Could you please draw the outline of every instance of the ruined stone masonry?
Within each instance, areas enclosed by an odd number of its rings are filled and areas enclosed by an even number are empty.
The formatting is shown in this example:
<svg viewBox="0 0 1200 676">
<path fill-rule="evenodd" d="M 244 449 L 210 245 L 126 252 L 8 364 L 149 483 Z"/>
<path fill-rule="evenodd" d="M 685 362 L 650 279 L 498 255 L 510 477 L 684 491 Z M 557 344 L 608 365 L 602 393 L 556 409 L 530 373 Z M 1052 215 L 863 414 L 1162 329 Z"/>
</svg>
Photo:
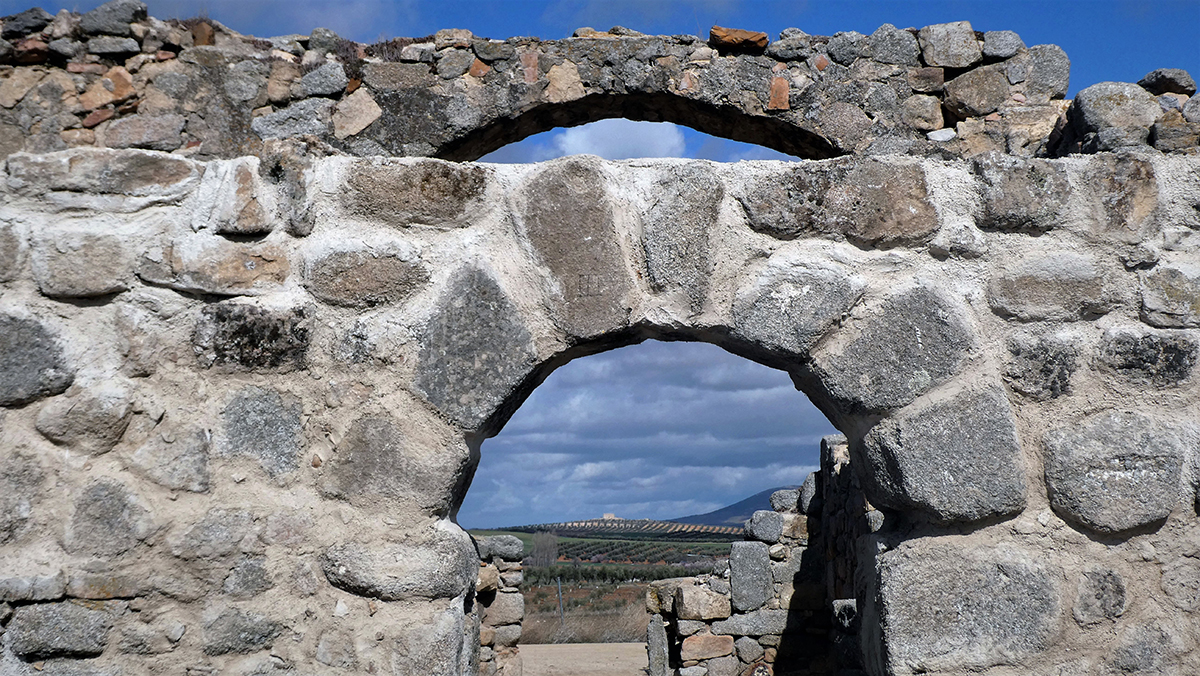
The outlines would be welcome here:
<svg viewBox="0 0 1200 676">
<path fill-rule="evenodd" d="M 957 24 L 815 37 L 790 28 L 779 39 L 718 28 L 706 38 L 581 30 L 569 40 L 483 40 L 461 30 L 363 47 L 324 31 L 266 40 L 241 36 L 211 21 L 159 22 L 138 1 L 117 0 L 82 16 L 29 10 L 0 24 L 0 266 L 0 675 L 205 676 L 209 674 L 519 675 L 520 553 L 510 540 L 473 540 L 454 522 L 482 445 L 552 370 L 575 358 L 648 339 L 705 341 L 787 373 L 845 436 L 825 439 L 820 473 L 752 519 L 725 573 L 656 586 L 650 667 L 692 676 L 835 674 L 1043 675 L 1200 673 L 1200 399 L 1195 371 L 1200 354 L 1200 99 L 1188 74 L 1164 68 L 1136 84 L 1098 83 L 1066 103 L 1068 61 L 1059 49 Z M 805 163 L 567 158 L 529 166 L 462 163 L 536 131 L 613 116 L 670 121 L 803 155 Z"/>
</svg>

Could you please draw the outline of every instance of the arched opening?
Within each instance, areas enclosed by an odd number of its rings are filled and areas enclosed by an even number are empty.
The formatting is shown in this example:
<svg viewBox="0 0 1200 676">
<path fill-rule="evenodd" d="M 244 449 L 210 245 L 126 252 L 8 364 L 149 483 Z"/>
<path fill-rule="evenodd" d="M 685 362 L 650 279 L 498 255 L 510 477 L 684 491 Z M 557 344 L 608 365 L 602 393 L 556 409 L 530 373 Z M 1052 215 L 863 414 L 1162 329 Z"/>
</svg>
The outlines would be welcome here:
<svg viewBox="0 0 1200 676">
<path fill-rule="evenodd" d="M 710 135 L 762 146 L 785 154 L 808 159 L 826 159 L 844 154 L 830 140 L 799 125 L 792 119 L 761 114 L 753 115 L 735 105 L 717 105 L 665 92 L 616 94 L 592 94 L 570 101 L 541 104 L 484 124 L 448 141 L 439 148 L 437 158 L 459 161 L 475 161 L 503 147 L 537 134 L 560 128 L 567 128 L 612 118 L 651 122 L 671 122 Z"/>
<path fill-rule="evenodd" d="M 519 645 L 526 674 L 563 673 L 567 660 L 610 660 L 613 668 L 647 669 L 653 674 L 700 665 L 715 673 L 740 673 L 760 665 L 788 669 L 833 663 L 834 641 L 853 642 L 843 636 L 813 636 L 817 628 L 829 628 L 824 546 L 812 539 L 818 531 L 816 482 L 822 439 L 837 431 L 783 372 L 754 362 L 773 361 L 746 344 L 738 349 L 752 361 L 708 343 L 738 343 L 710 335 L 705 342 L 659 342 L 640 332 L 613 343 L 582 348 L 551 373 L 546 373 L 497 435 L 483 442 L 473 487 L 458 513 L 458 522 L 481 540 L 514 535 L 522 540 L 523 574 L 514 577 L 514 562 L 495 559 L 497 587 L 478 596 L 485 607 L 519 590 L 525 601 Z M 492 617 L 490 607 L 481 608 L 483 656 L 503 665 L 513 634 L 510 626 L 488 624 L 514 620 L 509 610 Z M 699 338 L 653 332 L 655 338 Z M 771 626 L 744 626 L 747 617 Z M 804 505 L 799 499 L 810 472 Z"/>
</svg>

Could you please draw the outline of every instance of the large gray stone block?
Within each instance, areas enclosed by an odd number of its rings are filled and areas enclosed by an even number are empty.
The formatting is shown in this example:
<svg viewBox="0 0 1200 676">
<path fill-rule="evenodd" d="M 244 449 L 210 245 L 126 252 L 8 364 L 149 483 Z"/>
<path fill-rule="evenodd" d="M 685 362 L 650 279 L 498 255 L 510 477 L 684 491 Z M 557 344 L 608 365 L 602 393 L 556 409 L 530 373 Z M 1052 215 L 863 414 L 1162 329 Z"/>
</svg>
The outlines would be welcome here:
<svg viewBox="0 0 1200 676">
<path fill-rule="evenodd" d="M 871 312 L 851 325 L 853 336 L 835 347 L 828 344 L 814 353 L 812 362 L 806 366 L 805 380 L 815 381 L 819 392 L 824 389 L 837 405 L 848 412 L 867 411 L 883 411 L 903 406 L 956 373 L 974 344 L 974 336 L 959 305 L 951 301 L 936 289 L 923 285 L 899 290 Z"/>
<path fill-rule="evenodd" d="M 439 529 L 434 531 L 427 542 L 403 544 L 393 543 L 368 543 L 351 542 L 330 547 L 322 558 L 322 568 L 328 581 L 334 586 L 354 594 L 390 601 L 421 599 L 455 598 L 474 585 L 479 566 L 475 550 L 465 533 Z"/>
<path fill-rule="evenodd" d="M 67 526 L 64 537 L 64 546 L 69 553 L 102 557 L 112 557 L 126 552 L 151 535 L 155 529 L 150 513 L 139 498 L 120 482 L 110 478 L 102 478 L 89 483 L 74 501 L 74 512 Z"/>
<path fill-rule="evenodd" d="M 109 234 L 82 230 L 51 230 L 35 238 L 31 249 L 31 267 L 40 290 L 45 296 L 70 298 L 100 296 L 122 292 L 129 288 L 133 274 L 133 246 L 123 238 Z"/>
<path fill-rule="evenodd" d="M 1175 264 L 1160 263 L 1153 270 L 1140 274 L 1141 303 L 1141 319 L 1150 325 L 1162 328 L 1200 328 L 1200 265 L 1187 263 Z"/>
<path fill-rule="evenodd" d="M 208 511 L 202 519 L 187 527 L 170 538 L 169 543 L 172 554 L 186 560 L 198 559 L 203 560 L 219 559 L 238 551 L 240 544 L 249 532 L 254 520 L 253 516 L 249 511 L 241 509 L 227 509 L 214 507 Z"/>
<path fill-rule="evenodd" d="M 1001 67 L 997 65 L 976 68 L 956 77 L 945 84 L 945 106 L 960 117 L 981 117 L 996 111 L 1008 101 L 1010 96 L 1009 80 Z"/>
<path fill-rule="evenodd" d="M 413 624 L 405 628 L 401 638 L 395 640 L 390 647 L 390 662 L 394 673 L 428 676 L 459 676 L 466 673 L 460 665 L 464 645 L 464 617 L 461 609 L 449 608 L 427 623 Z M 521 675 L 519 656 L 515 668 L 504 667 L 498 676 Z M 501 656 L 496 662 L 505 661 Z"/>
<path fill-rule="evenodd" d="M 1078 179 L 1092 190 L 1091 226 L 1096 237 L 1105 241 L 1138 244 L 1158 233 L 1157 213 L 1159 209 L 1159 185 L 1154 164 L 1147 159 L 1133 154 L 1100 154 L 1089 157 L 1087 167 Z"/>
<path fill-rule="evenodd" d="M 884 63 L 912 66 L 918 66 L 920 50 L 917 37 L 905 30 L 898 29 L 891 24 L 883 24 L 866 39 L 866 52 L 873 60 Z"/>
<path fill-rule="evenodd" d="M 756 510 L 744 525 L 745 534 L 749 538 L 767 543 L 775 543 L 779 541 L 783 530 L 783 515 L 777 512 L 768 510 Z"/>
<path fill-rule="evenodd" d="M 498 559 L 517 562 L 524 558 L 524 543 L 514 535 L 479 536 L 475 541 L 478 554 L 481 560 L 489 560 Z"/>
<path fill-rule="evenodd" d="M 524 598 L 520 592 L 502 592 L 496 594 L 491 603 L 487 605 L 481 620 L 487 625 L 492 626 L 519 624 L 524 617 L 525 611 Z"/>
<path fill-rule="evenodd" d="M 1006 380 L 1014 390 L 1036 401 L 1045 401 L 1071 393 L 1071 379 L 1079 367 L 1079 348 L 1076 340 L 1064 335 L 1038 335 L 1023 333 L 1015 333 L 1007 340 L 1007 348 L 1010 356 L 1007 361 L 1004 374 Z"/>
<path fill-rule="evenodd" d="M 0 577 L 0 602 L 24 602 L 56 600 L 62 598 L 66 590 L 66 576 L 61 570 L 56 573 L 47 575 L 36 574 L 17 577 Z"/>
<path fill-rule="evenodd" d="M 292 396 L 285 397 L 275 390 L 251 386 L 241 390 L 222 411 L 224 430 L 223 444 L 218 447 L 218 454 L 226 456 L 255 458 L 270 476 L 277 479 L 299 467 L 302 404 Z"/>
<path fill-rule="evenodd" d="M 708 167 L 673 166 L 669 172 L 663 172 L 654 183 L 654 201 L 643 217 L 643 242 L 651 287 L 658 292 L 683 292 L 688 300 L 688 309 L 693 313 L 701 311 L 706 296 L 710 270 L 709 232 L 716 224 L 724 192 L 723 182 Z"/>
<path fill-rule="evenodd" d="M 1056 226 L 1070 196 L 1070 187 L 1066 172 L 1060 164 L 1046 160 L 1020 158 L 998 153 L 989 153 L 972 158 L 972 167 L 982 184 L 982 213 L 978 223 L 981 228 L 1034 233 L 1048 231 Z"/>
<path fill-rule="evenodd" d="M 132 412 L 131 402 L 128 392 L 118 384 L 107 384 L 79 391 L 72 396 L 56 398 L 46 403 L 38 414 L 35 424 L 36 429 L 54 443 L 67 447 L 76 452 L 89 455 L 100 455 L 108 452 L 118 443 L 125 432 Z"/>
<path fill-rule="evenodd" d="M 669 664 L 669 646 L 664 622 L 661 615 L 656 614 L 651 616 L 647 629 L 648 676 L 668 676 Z"/>
<path fill-rule="evenodd" d="M 33 660 L 57 657 L 92 657 L 100 655 L 108 645 L 108 635 L 114 624 L 114 617 L 107 610 L 91 608 L 74 602 L 62 602 L 18 607 L 9 623 L 6 638 L 13 653 L 25 659 Z"/>
<path fill-rule="evenodd" d="M 331 99 L 311 98 L 300 101 L 280 110 L 252 119 L 251 129 L 263 139 L 282 139 L 307 135 L 314 135 L 320 137 L 328 137 L 332 131 L 332 116 L 334 103 Z"/>
<path fill-rule="evenodd" d="M 861 297 L 864 286 L 863 281 L 837 265 L 799 261 L 787 256 L 776 256 L 756 278 L 747 281 L 737 293 L 734 303 L 734 320 L 735 334 L 767 350 L 800 360 L 818 340 L 835 327 Z"/>
<path fill-rule="evenodd" d="M 1002 390 L 991 387 L 961 392 L 948 399 L 913 410 L 907 409 L 880 423 L 867 434 L 862 443 L 862 454 L 866 462 L 861 471 L 871 503 L 899 510 L 919 510 L 942 522 L 972 522 L 1020 512 L 1025 504 L 1025 484 L 1021 450 L 1010 406 Z"/>
<path fill-rule="evenodd" d="M 1150 331 L 1128 328 L 1116 328 L 1106 331 L 1103 336 L 1097 361 L 1102 368 L 1118 375 L 1131 382 L 1146 384 L 1161 388 L 1180 384 L 1188 380 L 1196 363 L 1200 358 L 1200 343 L 1185 332 Z"/>
<path fill-rule="evenodd" d="M 243 303 L 228 302 L 207 305 L 201 309 L 193 335 L 193 348 L 201 365 L 207 367 L 224 365 L 249 369 L 274 368 L 287 369 L 304 367 L 308 349 L 310 330 L 307 311 L 303 308 L 269 309 Z"/>
<path fill-rule="evenodd" d="M 212 656 L 232 654 L 248 654 L 268 648 L 284 630 L 283 625 L 262 615 L 230 607 L 204 626 L 204 654 Z"/>
<path fill-rule="evenodd" d="M 518 217 L 523 226 L 523 232 L 539 261 L 553 276 L 561 294 L 558 320 L 569 333 L 583 337 L 592 337 L 624 327 L 628 321 L 633 284 L 616 228 L 614 207 L 610 200 L 607 183 L 597 158 L 581 156 L 551 163 L 539 172 L 522 188 L 517 200 Z"/>
<path fill-rule="evenodd" d="M 535 355 L 530 333 L 512 302 L 497 282 L 485 272 L 477 268 L 468 268 L 456 274 L 439 298 L 433 317 L 423 331 L 416 381 L 417 386 L 429 402 L 468 430 L 479 430 L 495 415 L 533 370 Z"/>
<path fill-rule="evenodd" d="M 1179 672 L 1177 657 L 1185 652 L 1186 648 L 1181 637 L 1165 625 L 1154 622 L 1130 626 L 1122 631 L 1107 660 L 1111 673 L 1122 674 L 1138 674 L 1162 676 L 1178 676 L 1185 672 Z"/>
<path fill-rule="evenodd" d="M 469 453 L 465 447 L 444 449 L 442 439 L 433 438 L 418 427 L 408 426 L 394 418 L 382 416 L 359 418 L 352 423 L 337 447 L 323 490 L 327 494 L 363 504 L 375 504 L 381 498 L 399 500 L 435 514 L 444 514 L 448 509 L 455 489 L 463 481 Z"/>
<path fill-rule="evenodd" d="M 877 608 L 886 652 L 884 661 L 893 674 L 980 671 L 992 666 L 1017 665 L 1047 648 L 1057 633 L 1062 612 L 1056 572 L 1015 547 L 990 548 L 943 544 L 925 539 L 881 555 L 877 564 Z"/>
<path fill-rule="evenodd" d="M 982 57 L 981 47 L 969 22 L 962 21 L 928 26 L 919 30 L 918 37 L 924 61 L 928 66 L 951 68 L 968 68 L 980 61 Z"/>
<path fill-rule="evenodd" d="M 113 0 L 81 15 L 79 27 L 86 34 L 100 34 L 126 36 L 131 34 L 130 24 L 147 19 L 147 6 L 139 0 Z"/>
<path fill-rule="evenodd" d="M 428 281 L 429 273 L 414 259 L 400 254 L 365 250 L 327 252 L 309 263 L 306 278 L 306 286 L 317 298 L 332 304 L 353 307 L 367 307 L 400 303 L 410 297 Z"/>
<path fill-rule="evenodd" d="M 1026 95 L 1032 101 L 1038 103 L 1055 99 L 1062 99 L 1068 91 L 1070 72 L 1070 61 L 1066 53 L 1059 46 L 1051 44 L 1030 46 L 1029 51 L 1031 67 L 1026 79 Z"/>
<path fill-rule="evenodd" d="M 74 370 L 67 364 L 57 338 L 44 324 L 37 320 L 3 313 L 0 317 L 0 406 L 13 406 L 27 403 L 43 397 L 63 392 L 74 381 Z"/>
<path fill-rule="evenodd" d="M 490 171 L 484 167 L 436 160 L 361 160 L 352 166 L 343 203 L 348 211 L 363 218 L 398 227 L 425 225 L 446 228 L 470 225 L 472 216 L 478 213 L 486 190 Z M 371 66 L 404 66 L 409 64 L 371 64 Z"/>
<path fill-rule="evenodd" d="M 1076 96 L 1072 106 L 1073 119 L 1083 132 L 1099 132 L 1108 128 L 1128 128 L 1132 127 L 1149 128 L 1162 116 L 1163 112 L 1154 96 L 1136 84 L 1116 82 L 1101 82 L 1081 90 Z"/>
<path fill-rule="evenodd" d="M 138 448 L 131 457 L 133 469 L 158 484 L 174 490 L 184 490 L 201 493 L 208 491 L 210 479 L 209 469 L 210 433 L 203 428 L 184 428 L 179 430 L 156 429 L 149 439 Z"/>
<path fill-rule="evenodd" d="M 773 592 L 768 544 L 760 542 L 732 542 L 729 562 L 730 568 L 730 581 L 732 589 L 732 604 L 735 611 L 744 612 L 756 610 L 764 605 Z"/>
<path fill-rule="evenodd" d="M 732 615 L 730 618 L 712 623 L 711 629 L 714 634 L 723 635 L 746 636 L 755 636 L 776 635 L 784 633 L 787 627 L 789 614 L 787 610 L 760 609 L 751 612 Z"/>
<path fill-rule="evenodd" d="M 1108 411 L 1071 425 L 1053 430 L 1045 435 L 1045 477 L 1051 504 L 1064 518 L 1090 530 L 1106 534 L 1120 534 L 1158 524 L 1165 520 L 1178 503 L 1185 448 L 1179 433 L 1142 413 L 1131 411 Z"/>
<path fill-rule="evenodd" d="M 1068 252 L 1057 252 L 1027 256 L 1016 260 L 1009 260 L 990 279 L 988 287 L 988 301 L 993 311 L 1002 316 L 1024 321 L 1070 321 L 1092 318 L 1109 312 L 1116 303 L 1105 274 L 1095 259 L 1090 256 Z"/>
</svg>

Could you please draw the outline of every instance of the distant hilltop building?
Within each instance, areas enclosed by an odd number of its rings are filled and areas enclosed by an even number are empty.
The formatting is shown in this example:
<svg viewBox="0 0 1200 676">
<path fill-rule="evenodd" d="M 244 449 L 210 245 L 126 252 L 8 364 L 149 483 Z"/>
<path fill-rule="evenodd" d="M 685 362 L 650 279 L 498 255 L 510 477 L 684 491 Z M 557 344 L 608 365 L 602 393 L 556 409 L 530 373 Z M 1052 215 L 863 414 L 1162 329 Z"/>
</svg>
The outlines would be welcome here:
<svg viewBox="0 0 1200 676">
<path fill-rule="evenodd" d="M 604 513 L 602 519 L 605 520 L 619 520 L 619 517 L 612 513 Z"/>
</svg>

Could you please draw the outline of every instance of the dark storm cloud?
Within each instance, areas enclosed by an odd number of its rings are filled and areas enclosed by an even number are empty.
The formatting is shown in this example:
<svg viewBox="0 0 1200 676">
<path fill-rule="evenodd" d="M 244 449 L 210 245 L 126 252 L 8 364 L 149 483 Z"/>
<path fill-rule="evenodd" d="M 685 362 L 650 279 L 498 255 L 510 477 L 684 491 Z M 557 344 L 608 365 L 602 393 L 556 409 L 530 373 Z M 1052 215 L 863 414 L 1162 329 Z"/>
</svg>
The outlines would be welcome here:
<svg viewBox="0 0 1200 676">
<path fill-rule="evenodd" d="M 608 511 L 626 518 L 670 518 L 712 510 L 775 486 L 799 483 L 816 466 L 819 438 L 835 430 L 792 384 L 788 376 L 705 344 L 652 342 L 576 360 L 552 374 L 532 395 L 498 436 L 484 443 L 480 467 L 458 519 L 467 527 L 512 525 L 597 517 Z"/>
</svg>

